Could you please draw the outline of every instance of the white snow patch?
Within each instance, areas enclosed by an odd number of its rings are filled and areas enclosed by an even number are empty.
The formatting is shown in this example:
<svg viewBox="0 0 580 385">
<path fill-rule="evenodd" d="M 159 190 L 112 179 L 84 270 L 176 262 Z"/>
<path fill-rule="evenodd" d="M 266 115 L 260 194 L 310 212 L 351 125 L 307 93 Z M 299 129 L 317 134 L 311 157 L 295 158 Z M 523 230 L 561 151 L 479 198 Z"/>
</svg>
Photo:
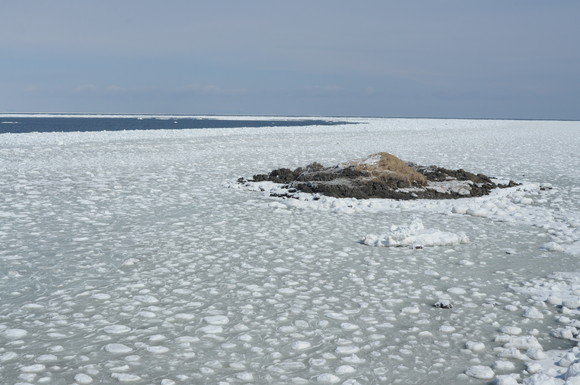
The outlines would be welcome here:
<svg viewBox="0 0 580 385">
<path fill-rule="evenodd" d="M 420 219 L 415 219 L 408 225 L 392 225 L 390 231 L 382 235 L 367 235 L 362 238 L 361 243 L 372 246 L 395 247 L 402 247 L 417 248 L 437 246 L 450 246 L 470 242 L 465 233 L 455 233 L 447 232 L 431 229 L 426 229 Z"/>
</svg>

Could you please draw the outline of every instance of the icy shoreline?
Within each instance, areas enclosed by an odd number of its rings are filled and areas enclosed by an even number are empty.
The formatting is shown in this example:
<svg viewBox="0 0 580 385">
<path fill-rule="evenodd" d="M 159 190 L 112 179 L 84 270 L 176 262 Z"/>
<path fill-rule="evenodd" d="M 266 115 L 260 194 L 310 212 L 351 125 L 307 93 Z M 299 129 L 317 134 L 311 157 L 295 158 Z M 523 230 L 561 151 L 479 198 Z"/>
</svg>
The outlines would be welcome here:
<svg viewBox="0 0 580 385">
<path fill-rule="evenodd" d="M 576 375 L 575 324 L 578 318 L 578 272 L 579 176 L 569 171 L 580 169 L 578 122 L 557 122 L 360 119 L 361 125 L 293 128 L 5 135 L 0 136 L 1 245 L 0 298 L 0 377 L 8 383 L 135 383 L 139 384 L 236 383 L 415 383 L 429 379 L 438 383 L 542 383 L 548 379 L 558 384 Z M 322 198 L 278 199 L 267 195 L 276 185 L 262 181 L 252 190 L 236 187 L 236 178 L 285 165 L 296 167 L 317 160 L 330 164 L 387 149 L 402 157 L 449 168 L 460 167 L 525 182 L 522 186 L 495 191 L 489 196 L 458 201 L 395 201 Z M 464 233 L 470 242 L 440 242 L 432 247 L 370 247 L 359 242 L 367 235 L 407 236 Z M 454 305 L 450 310 L 433 306 L 441 301 Z"/>
</svg>

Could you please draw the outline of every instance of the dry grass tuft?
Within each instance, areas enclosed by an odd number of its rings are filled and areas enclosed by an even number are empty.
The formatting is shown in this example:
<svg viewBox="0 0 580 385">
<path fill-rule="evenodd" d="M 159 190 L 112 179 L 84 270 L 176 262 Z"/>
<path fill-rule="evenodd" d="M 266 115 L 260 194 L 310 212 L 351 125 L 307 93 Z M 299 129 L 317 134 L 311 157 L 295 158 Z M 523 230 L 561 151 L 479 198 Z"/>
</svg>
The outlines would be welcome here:
<svg viewBox="0 0 580 385">
<path fill-rule="evenodd" d="M 409 166 L 403 161 L 395 156 L 385 152 L 379 152 L 381 153 L 374 154 L 361 161 L 352 163 L 356 170 L 368 172 L 372 177 L 385 181 L 388 180 L 399 180 L 409 185 L 420 186 L 424 186 L 428 183 L 426 177 Z"/>
</svg>

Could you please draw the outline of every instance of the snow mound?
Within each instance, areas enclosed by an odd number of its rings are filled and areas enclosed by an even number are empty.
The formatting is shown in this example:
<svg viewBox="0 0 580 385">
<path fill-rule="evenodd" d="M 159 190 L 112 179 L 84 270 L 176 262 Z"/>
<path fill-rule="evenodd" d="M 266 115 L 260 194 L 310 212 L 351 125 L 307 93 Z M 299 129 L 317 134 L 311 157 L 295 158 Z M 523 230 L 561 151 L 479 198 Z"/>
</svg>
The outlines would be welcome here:
<svg viewBox="0 0 580 385">
<path fill-rule="evenodd" d="M 553 337 L 577 341 L 578 331 L 576 327 L 579 323 L 575 317 L 580 316 L 579 306 L 580 302 L 580 273 L 569 273 L 556 273 L 546 278 L 539 278 L 522 286 L 513 286 L 512 290 L 516 292 L 530 295 L 533 300 L 539 302 L 546 302 L 546 306 L 559 306 L 564 315 L 559 317 L 558 321 L 563 327 L 553 329 L 552 333 Z M 534 347 L 538 347 L 539 343 L 526 337 L 527 340 L 517 340 L 520 336 L 505 336 L 506 342 L 517 347 L 529 347 L 527 355 L 536 360 L 527 371 L 533 375 L 523 380 L 526 385 L 549 384 L 559 385 L 580 383 L 580 348 L 577 346 L 570 349 L 562 350 L 539 351 L 535 355 L 531 354 Z M 530 346 L 517 346 L 524 343 Z"/>
<path fill-rule="evenodd" d="M 400 247 L 419 248 L 437 246 L 449 246 L 470 242 L 465 233 L 457 233 L 445 232 L 433 229 L 426 229 L 420 219 L 414 219 L 409 225 L 392 225 L 390 230 L 387 234 L 377 235 L 372 234 L 364 236 L 361 242 L 366 245 L 378 247 Z"/>
</svg>

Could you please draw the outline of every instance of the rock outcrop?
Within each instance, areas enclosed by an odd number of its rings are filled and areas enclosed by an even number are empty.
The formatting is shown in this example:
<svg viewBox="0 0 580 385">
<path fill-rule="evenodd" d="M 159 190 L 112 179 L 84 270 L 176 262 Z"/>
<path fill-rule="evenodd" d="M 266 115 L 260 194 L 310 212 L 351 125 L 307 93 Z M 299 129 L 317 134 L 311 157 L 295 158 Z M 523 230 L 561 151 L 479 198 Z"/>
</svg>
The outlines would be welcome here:
<svg viewBox="0 0 580 385">
<path fill-rule="evenodd" d="M 407 163 L 389 153 L 381 152 L 364 158 L 347 162 L 331 167 L 325 167 L 318 163 L 313 163 L 305 167 L 293 170 L 286 168 L 277 169 L 267 174 L 254 175 L 250 181 L 240 177 L 239 183 L 249 183 L 267 181 L 283 184 L 283 193 L 272 193 L 272 195 L 294 197 L 299 192 L 317 194 L 340 198 L 381 198 L 407 200 L 412 199 L 452 199 L 488 195 L 493 189 L 517 186 L 518 184 L 512 181 L 506 184 L 496 184 L 489 176 L 467 172 L 463 169 L 451 170 L 435 166 L 423 166 Z"/>
</svg>

